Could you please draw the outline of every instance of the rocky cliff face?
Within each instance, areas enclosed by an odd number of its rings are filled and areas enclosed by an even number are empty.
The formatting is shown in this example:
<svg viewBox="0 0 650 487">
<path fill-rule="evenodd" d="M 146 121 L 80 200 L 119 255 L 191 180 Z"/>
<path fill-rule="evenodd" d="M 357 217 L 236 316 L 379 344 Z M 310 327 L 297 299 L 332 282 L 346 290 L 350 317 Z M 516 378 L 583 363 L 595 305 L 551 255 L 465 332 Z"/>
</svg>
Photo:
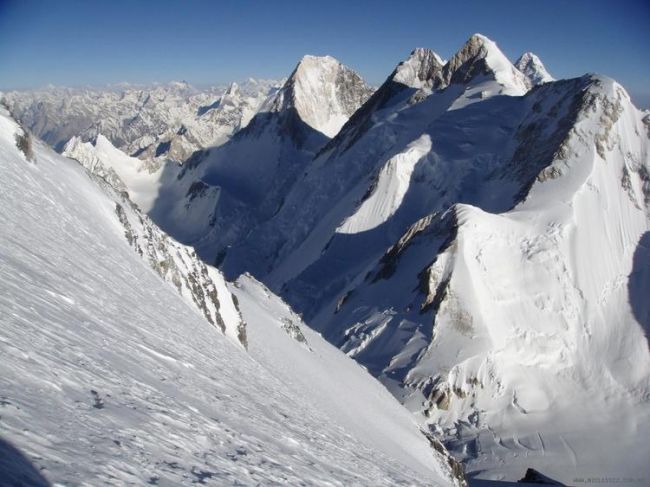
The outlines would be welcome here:
<svg viewBox="0 0 650 487">
<path fill-rule="evenodd" d="M 174 287 L 179 294 L 202 314 L 208 322 L 216 327 L 223 333 L 240 343 L 244 348 L 248 347 L 246 326 L 242 319 L 236 303 L 227 288 L 223 278 L 216 269 L 206 266 L 197 256 L 194 250 L 178 243 L 165 234 L 147 217 L 137 209 L 123 192 L 121 196 L 115 204 L 115 212 L 124 229 L 125 238 L 131 246 L 150 266 L 160 277 Z"/>
</svg>

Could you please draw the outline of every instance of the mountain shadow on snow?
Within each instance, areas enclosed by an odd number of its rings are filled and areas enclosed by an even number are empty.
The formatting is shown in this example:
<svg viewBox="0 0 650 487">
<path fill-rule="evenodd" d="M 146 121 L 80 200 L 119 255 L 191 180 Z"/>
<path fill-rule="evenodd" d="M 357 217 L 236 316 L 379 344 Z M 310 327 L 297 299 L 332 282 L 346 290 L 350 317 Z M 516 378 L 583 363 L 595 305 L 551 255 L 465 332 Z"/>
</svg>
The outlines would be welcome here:
<svg viewBox="0 0 650 487">
<path fill-rule="evenodd" d="M 50 487 L 51 485 L 46 479 L 24 454 L 20 450 L 4 439 L 0 438 L 0 487 Z"/>
<path fill-rule="evenodd" d="M 648 299 L 647 292 L 650 287 L 650 231 L 646 231 L 641 237 L 634 253 L 632 270 L 629 276 L 628 283 L 628 291 L 630 304 L 634 317 L 643 328 L 646 334 L 646 339 L 650 334 L 650 302 Z"/>
</svg>

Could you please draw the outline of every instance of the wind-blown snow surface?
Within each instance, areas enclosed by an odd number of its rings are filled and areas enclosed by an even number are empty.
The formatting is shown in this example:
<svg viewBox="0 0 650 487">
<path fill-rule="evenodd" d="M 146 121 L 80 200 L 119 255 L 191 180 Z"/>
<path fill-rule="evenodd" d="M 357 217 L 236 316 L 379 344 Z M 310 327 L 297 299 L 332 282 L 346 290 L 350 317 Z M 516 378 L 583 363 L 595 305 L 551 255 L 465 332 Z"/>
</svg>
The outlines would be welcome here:
<svg viewBox="0 0 650 487">
<path fill-rule="evenodd" d="M 234 289 L 251 332 L 249 356 L 240 345 L 224 337 L 157 275 L 130 245 L 111 190 L 103 189 L 77 164 L 36 143 L 36 162 L 30 164 L 15 147 L 15 134 L 21 130 L 3 111 L 0 115 L 0 160 L 3 175 L 0 202 L 0 351 L 0 429 L 3 439 L 24 452 L 48 480 L 63 485 L 91 484 L 116 485 L 149 483 L 163 485 L 215 484 L 416 485 L 453 485 L 451 471 L 442 455 L 434 452 L 411 418 L 374 379 L 312 332 L 304 333 L 308 346 L 294 339 L 302 325 L 280 301 L 251 280 Z M 277 318 L 291 318 L 290 334 L 278 326 Z M 0 460 L 6 474 L 25 475 Z M 362 407 L 366 395 L 374 400 L 368 408 Z M 274 356 L 270 343 L 279 348 Z"/>
</svg>

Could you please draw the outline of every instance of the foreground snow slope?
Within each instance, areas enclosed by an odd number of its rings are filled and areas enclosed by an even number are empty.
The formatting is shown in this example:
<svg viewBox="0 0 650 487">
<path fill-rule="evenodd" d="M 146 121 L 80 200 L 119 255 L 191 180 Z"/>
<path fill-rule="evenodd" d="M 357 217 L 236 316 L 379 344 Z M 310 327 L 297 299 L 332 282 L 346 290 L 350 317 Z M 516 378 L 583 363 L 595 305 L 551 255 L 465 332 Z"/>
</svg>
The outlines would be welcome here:
<svg viewBox="0 0 650 487">
<path fill-rule="evenodd" d="M 334 350 L 314 333 L 306 334 L 310 351 L 288 335 L 282 344 L 272 313 L 290 314 L 278 300 L 258 303 L 265 290 L 252 282 L 237 290 L 245 320 L 249 321 L 252 356 L 224 336 L 161 278 L 128 242 L 112 190 L 97 185 L 81 166 L 36 143 L 36 162 L 28 162 L 14 144 L 18 126 L 3 112 L 0 116 L 0 160 L 3 176 L 0 198 L 0 353 L 0 433 L 5 441 L 22 451 L 47 479 L 64 485 L 185 484 L 242 484 L 393 485 L 397 484 L 452 485 L 451 471 L 441 454 L 435 453 L 408 414 L 357 365 Z M 4 476 L 30 474 L 28 469 L 21 470 L 4 455 L 0 462 Z M 366 410 L 361 396 L 373 398 L 373 404 Z M 141 232 L 139 244 L 147 247 L 147 232 Z M 270 344 L 279 344 L 278 357 L 271 352 Z M 21 480 L 38 485 L 34 477 Z"/>
</svg>

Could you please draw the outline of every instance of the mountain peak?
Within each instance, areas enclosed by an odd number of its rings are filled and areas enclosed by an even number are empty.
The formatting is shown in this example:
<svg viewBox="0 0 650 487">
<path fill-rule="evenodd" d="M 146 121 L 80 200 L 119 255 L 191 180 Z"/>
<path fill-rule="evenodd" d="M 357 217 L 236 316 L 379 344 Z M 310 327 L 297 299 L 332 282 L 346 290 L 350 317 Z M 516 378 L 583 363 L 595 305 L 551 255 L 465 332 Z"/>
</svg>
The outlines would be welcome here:
<svg viewBox="0 0 650 487">
<path fill-rule="evenodd" d="M 232 82 L 229 86 L 225 93 L 227 95 L 235 95 L 239 94 L 239 86 L 236 82 Z"/>
<path fill-rule="evenodd" d="M 532 85 L 536 85 L 552 81 L 555 79 L 551 76 L 538 56 L 531 52 L 527 52 L 522 54 L 515 64 L 515 67 L 527 77 Z"/>
<path fill-rule="evenodd" d="M 331 56 L 320 56 L 306 55 L 300 61 L 287 81 L 282 88 L 270 102 L 267 110 L 273 112 L 278 112 L 290 109 L 294 109 L 302 120 L 311 127 L 329 137 L 336 135 L 342 126 L 354 112 L 370 95 L 372 91 L 357 73 Z"/>
<path fill-rule="evenodd" d="M 225 92 L 221 97 L 218 103 L 222 106 L 229 104 L 231 105 L 235 105 L 239 103 L 241 99 L 241 93 L 239 85 L 235 82 L 232 82 L 229 86 Z"/>
<path fill-rule="evenodd" d="M 483 35 L 478 33 L 471 36 L 461 48 L 449 61 L 445 66 L 443 72 L 443 79 L 445 84 L 465 84 L 481 75 L 491 77 L 510 92 L 509 94 L 521 95 L 527 91 L 528 85 L 526 77 L 518 70 L 512 64 L 499 48 L 495 42 Z"/>
<path fill-rule="evenodd" d="M 442 79 L 443 61 L 439 55 L 430 49 L 424 48 L 416 48 L 411 53 L 407 59 L 399 64 L 391 76 L 391 80 L 405 85 L 412 88 L 416 88 L 431 87 Z"/>
<path fill-rule="evenodd" d="M 333 57 L 328 55 L 322 56 L 311 55 L 307 54 L 308 55 L 304 55 L 298 63 L 295 70 L 294 69 L 294 74 L 301 69 L 306 69 L 319 67 L 324 68 L 328 66 L 332 67 L 341 64 L 337 59 Z"/>
</svg>

